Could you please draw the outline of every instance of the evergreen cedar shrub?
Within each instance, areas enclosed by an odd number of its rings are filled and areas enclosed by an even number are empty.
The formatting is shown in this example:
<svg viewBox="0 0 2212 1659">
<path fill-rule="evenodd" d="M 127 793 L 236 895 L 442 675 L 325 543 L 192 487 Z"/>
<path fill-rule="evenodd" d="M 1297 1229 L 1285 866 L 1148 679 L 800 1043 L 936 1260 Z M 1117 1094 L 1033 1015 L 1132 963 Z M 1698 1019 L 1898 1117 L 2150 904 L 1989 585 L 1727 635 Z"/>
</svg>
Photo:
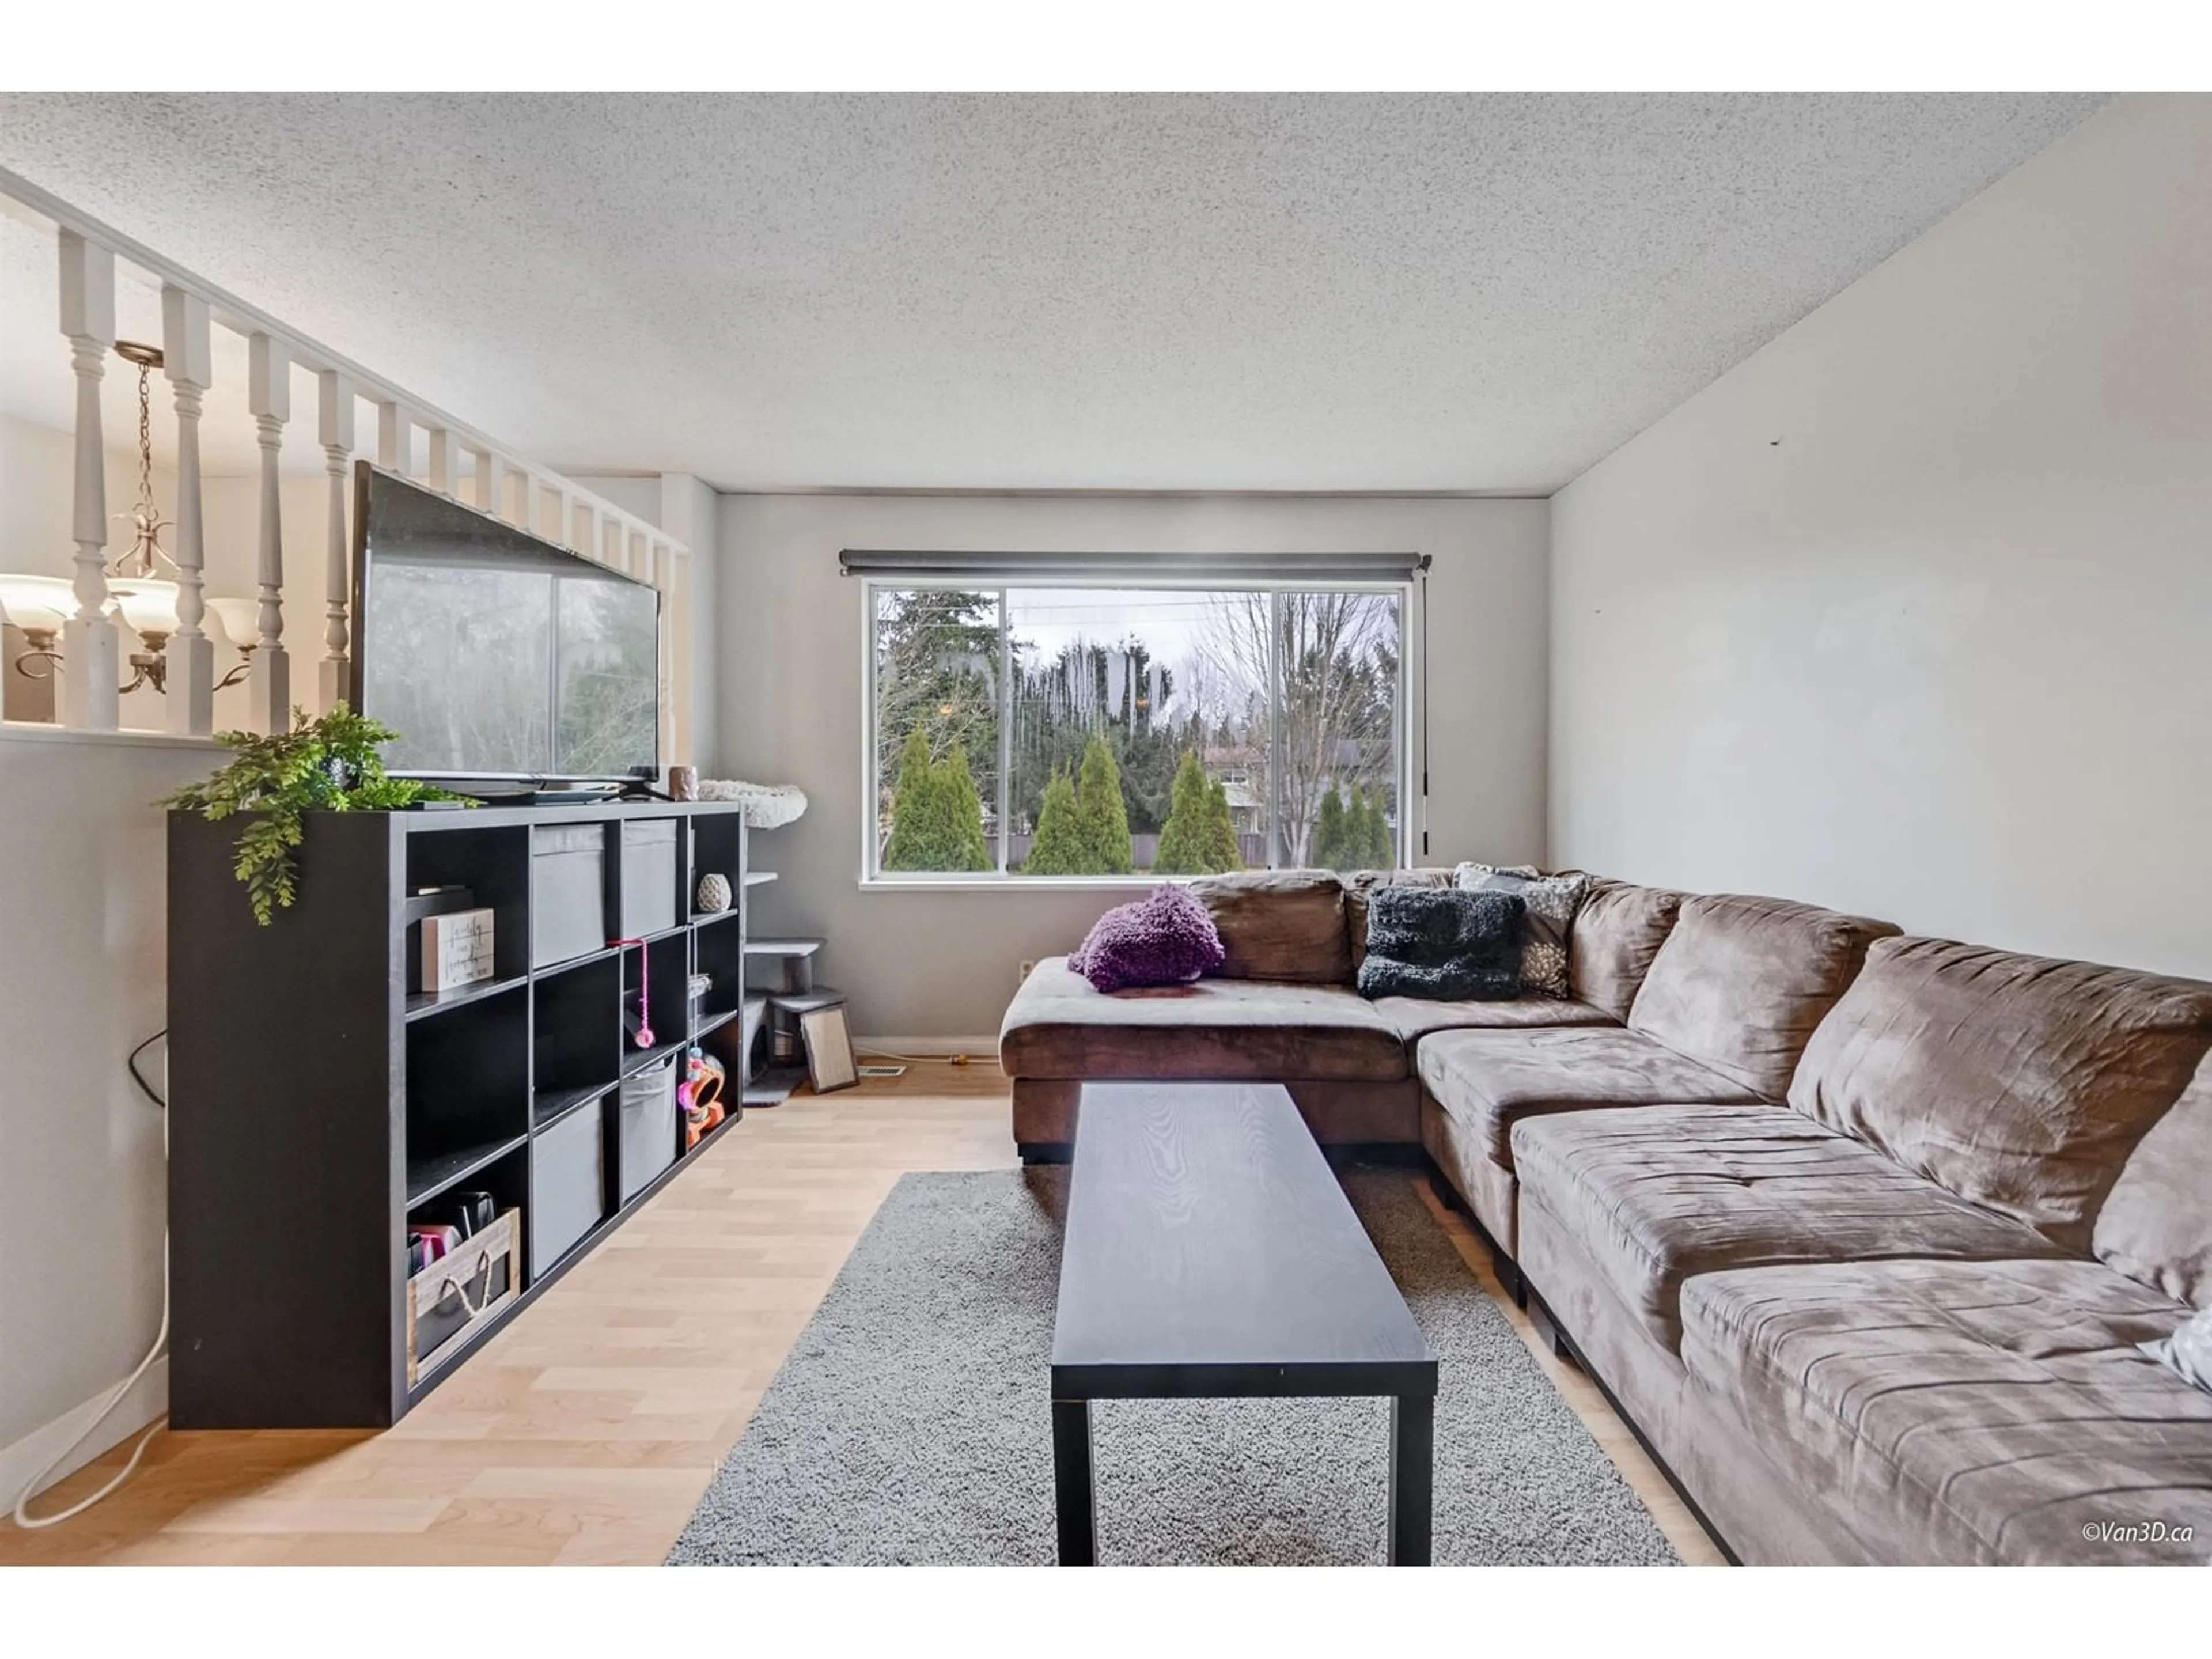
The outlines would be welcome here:
<svg viewBox="0 0 2212 1659">
<path fill-rule="evenodd" d="M 1064 770 L 1055 769 L 1046 787 L 1033 840 L 1023 866 L 1025 873 L 1038 875 L 1066 875 L 1085 873 L 1077 798 L 1074 786 Z"/>
<path fill-rule="evenodd" d="M 1209 822 L 1209 842 L 1211 854 L 1224 872 L 1243 868 L 1243 858 L 1241 842 L 1234 826 L 1224 783 L 1217 779 L 1210 783 Z"/>
<path fill-rule="evenodd" d="M 1180 763 L 1172 785 L 1170 812 L 1161 835 L 1152 871 L 1160 874 L 1217 874 L 1240 869 L 1243 862 L 1223 785 L 1206 778 L 1194 751 L 1188 751 Z"/>
<path fill-rule="evenodd" d="M 1395 860 L 1390 833 L 1379 796 L 1370 799 L 1364 788 L 1356 788 L 1348 804 L 1334 789 L 1322 799 L 1312 842 L 1311 860 L 1316 866 L 1342 871 L 1391 867 Z"/>
<path fill-rule="evenodd" d="M 883 855 L 885 870 L 929 872 L 972 872 L 989 869 L 990 859 L 983 829 L 980 796 L 963 746 L 956 741 L 944 761 L 932 762 L 927 733 L 919 725 L 910 732 L 903 747 L 893 799 L 892 834 Z"/>
<path fill-rule="evenodd" d="M 1119 772 L 1112 750 L 1103 737 L 1094 735 L 1086 744 L 1079 775 L 1072 781 L 1064 771 L 1055 771 L 1045 789 L 1031 847 L 1022 867 L 1026 875 L 1127 874 L 1133 871 L 1133 845 Z"/>
<path fill-rule="evenodd" d="M 944 762 L 939 763 L 933 786 L 939 793 L 938 811 L 947 819 L 950 841 L 960 862 L 945 866 L 977 872 L 991 868 L 992 860 L 985 832 L 981 798 L 963 745 L 956 740 Z"/>
<path fill-rule="evenodd" d="M 1077 785 L 1077 803 L 1088 873 L 1127 874 L 1133 871 L 1133 847 L 1119 769 L 1111 749 L 1103 736 L 1094 735 L 1086 745 Z"/>
<path fill-rule="evenodd" d="M 1358 821 L 1364 825 L 1361 866 L 1364 868 L 1389 868 L 1396 862 L 1391 833 L 1379 794 L 1370 798 L 1361 789 L 1355 792 L 1354 810 Z"/>
<path fill-rule="evenodd" d="M 1347 847 L 1344 805 L 1337 790 L 1332 787 L 1321 801 L 1311 844 L 1310 862 L 1316 867 L 1339 870 L 1358 867 L 1346 861 Z"/>
</svg>

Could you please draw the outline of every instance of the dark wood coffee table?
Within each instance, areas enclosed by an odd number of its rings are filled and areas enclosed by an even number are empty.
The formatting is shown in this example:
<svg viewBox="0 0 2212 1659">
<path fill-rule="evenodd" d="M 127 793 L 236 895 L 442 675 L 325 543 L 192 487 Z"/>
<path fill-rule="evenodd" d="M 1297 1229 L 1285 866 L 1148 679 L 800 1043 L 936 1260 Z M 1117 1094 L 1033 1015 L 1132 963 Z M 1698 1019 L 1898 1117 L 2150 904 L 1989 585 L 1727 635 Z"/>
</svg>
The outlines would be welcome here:
<svg viewBox="0 0 2212 1659">
<path fill-rule="evenodd" d="M 1059 1559 L 1063 1565 L 1094 1565 L 1097 1549 L 1089 1403 L 1095 1399 L 1386 1395 L 1391 1399 L 1388 1553 L 1392 1565 L 1427 1565 L 1431 1556 L 1433 1411 L 1437 1364 L 1285 1088 L 1268 1084 L 1085 1084 L 1081 1093 L 1060 1277 L 1051 1375 Z"/>
</svg>

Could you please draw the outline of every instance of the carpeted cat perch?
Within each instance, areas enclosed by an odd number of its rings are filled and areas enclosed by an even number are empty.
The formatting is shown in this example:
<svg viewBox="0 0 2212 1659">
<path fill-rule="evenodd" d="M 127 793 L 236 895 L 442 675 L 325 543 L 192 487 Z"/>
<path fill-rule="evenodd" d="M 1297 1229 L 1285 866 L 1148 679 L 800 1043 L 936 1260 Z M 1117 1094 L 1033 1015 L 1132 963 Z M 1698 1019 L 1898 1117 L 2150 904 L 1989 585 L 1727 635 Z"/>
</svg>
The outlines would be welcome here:
<svg viewBox="0 0 2212 1659">
<path fill-rule="evenodd" d="M 698 785 L 698 799 L 703 801 L 735 802 L 742 805 L 744 819 L 750 828 L 765 829 L 780 827 L 798 820 L 806 810 L 807 798 L 802 790 L 792 785 L 766 785 L 739 781 L 702 779 Z"/>
</svg>

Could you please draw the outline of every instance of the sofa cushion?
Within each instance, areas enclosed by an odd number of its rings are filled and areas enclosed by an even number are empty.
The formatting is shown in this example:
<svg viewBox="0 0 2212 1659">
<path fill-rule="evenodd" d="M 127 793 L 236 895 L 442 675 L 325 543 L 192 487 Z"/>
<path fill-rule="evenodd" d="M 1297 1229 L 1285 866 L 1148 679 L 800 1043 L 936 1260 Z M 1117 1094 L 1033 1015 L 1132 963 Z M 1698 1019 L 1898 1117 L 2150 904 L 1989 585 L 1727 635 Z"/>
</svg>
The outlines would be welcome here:
<svg viewBox="0 0 2212 1659">
<path fill-rule="evenodd" d="M 1429 1034 L 1452 1030 L 1499 1030 L 1585 1026 L 1614 1026 L 1618 1024 L 1600 1010 L 1583 1002 L 1526 995 L 1508 1000 L 1451 1001 L 1394 996 L 1374 998 L 1370 1004 L 1409 1047 Z"/>
<path fill-rule="evenodd" d="M 1671 1348 L 1679 1342 L 1681 1285 L 1692 1275 L 1735 1267 L 1904 1256 L 1998 1259 L 2058 1255 L 2057 1249 L 2032 1229 L 1978 1207 L 1902 1168 L 1864 1144 L 1826 1129 L 1784 1107 L 1657 1106 L 1524 1121 L 1512 1133 L 1512 1148 L 1523 1202 L 1539 1204 L 1577 1241 L 1623 1306 L 1637 1314 L 1655 1340 Z"/>
<path fill-rule="evenodd" d="M 1895 1261 L 1732 1271 L 1690 1279 L 1682 1295 L 1682 1358 L 1692 1378 L 1798 1482 L 1804 1502 L 1826 1505 L 1878 1560 L 1924 1564 L 2203 1562 L 2212 1549 L 2212 1398 L 2183 1382 L 2135 1346 L 2170 1334 L 2186 1315 L 2179 1304 L 2094 1261 L 2051 1260 L 2000 1262 Z M 2116 1528 L 2154 1520 L 2167 1534 L 2126 1540 Z"/>
<path fill-rule="evenodd" d="M 1063 957 L 1041 960 L 1009 1006 L 1000 1036 L 1000 1066 L 1010 1076 L 1048 1079 L 1173 1079 L 1280 1081 L 1310 1079 L 1390 1082 L 1407 1076 L 1404 1047 L 1389 1024 L 1350 988 L 1215 978 L 1185 985 L 1103 994 L 1066 967 Z"/>
<path fill-rule="evenodd" d="M 2139 1345 L 2144 1352 L 2192 1387 L 2212 1395 L 2212 1308 L 2194 1313 L 2170 1337 Z"/>
<path fill-rule="evenodd" d="M 1343 873 L 1346 927 L 1352 969 L 1355 975 L 1365 956 L 1370 896 L 1381 887 L 1447 888 L 1455 885 L 1455 871 L 1448 867 L 1420 867 L 1390 871 L 1364 870 Z"/>
<path fill-rule="evenodd" d="M 1889 924 L 1781 900 L 1733 895 L 1702 895 L 1687 897 L 1643 981 L 1626 1022 L 1629 1027 L 1727 1076 L 1765 1101 L 1783 1100 L 1807 1040 L 1856 975 L 1872 939 L 1899 931 Z"/>
<path fill-rule="evenodd" d="M 1223 977 L 1312 984 L 1349 984 L 1353 974 L 1346 925 L 1342 879 L 1329 871 L 1294 870 L 1252 872 L 1194 880 L 1188 888 L 1211 911 L 1226 954 L 1219 973 Z"/>
<path fill-rule="evenodd" d="M 2070 1249 L 2087 1252 L 2095 1213 L 2140 1138 L 2179 1096 L 2212 1042 L 2212 985 L 1923 938 L 1883 940 L 1871 949 L 1863 971 L 1809 1043 L 1789 1099 L 1811 1119 L 1861 1139 L 1962 1195 L 2034 1225 Z"/>
<path fill-rule="evenodd" d="M 2118 1270 L 2197 1308 L 2212 1307 L 2212 1057 L 2199 1066 L 2179 1100 L 2152 1126 L 2130 1157 L 2096 1218 L 2092 1245 L 2097 1256 Z"/>
<path fill-rule="evenodd" d="M 1416 1051 L 1417 1073 L 1432 1100 L 1475 1136 L 1495 1163 L 1510 1168 L 1512 1126 L 1527 1117 L 1617 1106 L 1643 1106 L 1687 1102 L 1750 1103 L 1749 1091 L 1656 1042 L 1616 1027 L 1585 1027 L 1532 1030 L 1452 1030 L 1421 1038 Z"/>
<path fill-rule="evenodd" d="M 1568 936 L 1570 994 L 1625 1023 L 1652 962 L 1676 922 L 1683 893 L 1594 878 Z"/>
</svg>

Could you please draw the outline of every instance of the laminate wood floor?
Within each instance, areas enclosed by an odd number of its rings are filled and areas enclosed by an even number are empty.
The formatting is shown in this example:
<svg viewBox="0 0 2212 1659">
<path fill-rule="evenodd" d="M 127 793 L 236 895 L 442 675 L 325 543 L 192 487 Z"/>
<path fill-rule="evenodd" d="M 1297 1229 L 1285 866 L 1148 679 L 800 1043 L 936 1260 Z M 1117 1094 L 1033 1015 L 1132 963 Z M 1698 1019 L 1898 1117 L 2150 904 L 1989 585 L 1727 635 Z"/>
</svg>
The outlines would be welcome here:
<svg viewBox="0 0 2212 1659">
<path fill-rule="evenodd" d="M 915 1065 L 902 1078 L 756 1111 L 475 1356 L 399 1425 L 384 1432 L 266 1431 L 159 1433 L 133 1480 L 82 1517 L 30 1534 L 0 1520 L 0 1564 L 650 1564 L 660 1561 L 872 1213 L 902 1173 L 1012 1165 L 1005 1078 L 988 1063 Z M 1431 1202 L 1465 1259 L 1687 1561 L 1717 1562 L 1720 1554 L 1592 1383 L 1553 1359 L 1528 1319 L 1501 1293 L 1485 1252 L 1462 1219 Z M 104 1456 L 40 1498 L 36 1513 L 63 1507 L 119 1467 L 120 1451 Z"/>
</svg>

